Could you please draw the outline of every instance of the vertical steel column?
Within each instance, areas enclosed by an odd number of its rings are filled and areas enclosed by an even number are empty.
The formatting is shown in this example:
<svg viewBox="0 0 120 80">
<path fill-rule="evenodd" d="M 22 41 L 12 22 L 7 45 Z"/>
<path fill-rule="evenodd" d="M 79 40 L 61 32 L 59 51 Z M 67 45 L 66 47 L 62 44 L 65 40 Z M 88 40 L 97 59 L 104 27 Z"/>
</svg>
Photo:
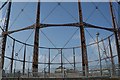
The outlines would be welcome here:
<svg viewBox="0 0 120 80">
<path fill-rule="evenodd" d="M 29 55 L 28 64 L 28 78 L 29 76 L 29 71 L 30 67 L 29 69 L 30 65 L 30 57 Z"/>
<path fill-rule="evenodd" d="M 12 50 L 11 63 L 10 69 L 10 73 L 12 73 L 13 67 L 13 65 L 14 53 L 15 41 L 15 39 L 13 39 L 13 43 Z"/>
<path fill-rule="evenodd" d="M 11 6 L 12 2 L 11 1 L 13 0 L 10 0 L 9 4 L 8 5 L 7 15 L 6 18 L 4 26 L 4 29 L 5 27 L 4 31 L 8 31 L 9 22 L 10 18 Z M 2 46 L 2 70 L 4 66 L 4 61 L 5 51 L 7 38 L 7 34 L 5 34 L 3 35 Z"/>
<path fill-rule="evenodd" d="M 26 45 L 25 43 L 24 50 L 24 54 L 23 65 L 23 76 L 25 72 L 25 67 L 26 55 Z"/>
<path fill-rule="evenodd" d="M 96 34 L 97 38 L 97 42 L 98 52 L 99 57 L 100 69 L 100 73 L 102 77 L 102 67 L 101 58 L 99 45 L 98 39 L 99 35 L 99 33 Z"/>
<path fill-rule="evenodd" d="M 118 16 L 118 30 L 119 42 L 120 43 L 120 16 Z M 120 14 L 120 0 L 118 3 L 118 14 Z M 119 45 L 120 45 L 120 44 L 119 44 Z"/>
<path fill-rule="evenodd" d="M 33 57 L 33 61 L 32 65 L 33 73 L 36 72 L 38 72 L 38 61 L 39 47 L 39 29 L 40 15 L 40 0 L 38 0 L 37 11 L 36 21 L 35 32 L 34 40 L 34 44 Z M 37 76 L 36 74 L 35 76 Z"/>
<path fill-rule="evenodd" d="M 14 62 L 14 76 L 15 78 L 16 68 L 16 60 Z M 18 56 L 18 53 L 15 53 L 15 59 L 17 59 L 16 57 Z"/>
<path fill-rule="evenodd" d="M 74 68 L 74 72 L 76 69 L 75 58 L 75 49 L 73 47 L 73 56 Z"/>
<path fill-rule="evenodd" d="M 83 76 L 87 76 L 89 72 L 88 67 L 88 61 L 87 54 L 86 43 L 85 38 L 84 27 L 83 23 L 82 10 L 80 0 L 78 0 L 78 4 L 79 14 L 80 28 L 81 39 L 81 43 L 82 57 L 82 64 L 83 72 Z"/>
<path fill-rule="evenodd" d="M 44 60 L 44 78 L 46 78 L 46 55 L 45 53 Z"/>
<path fill-rule="evenodd" d="M 63 67 L 63 60 L 62 49 L 60 50 L 61 52 L 61 73 L 62 73 L 64 68 Z"/>
<path fill-rule="evenodd" d="M 49 49 L 49 53 L 48 57 L 49 55 L 48 62 L 48 71 L 50 76 L 50 47 Z"/>
<path fill-rule="evenodd" d="M 115 17 L 113 12 L 112 3 L 113 2 L 108 3 L 110 4 L 110 8 L 112 19 L 112 21 L 113 27 L 115 31 L 114 32 L 116 45 L 118 57 L 118 61 L 119 67 L 120 69 L 120 48 L 118 40 L 117 31 L 115 21 Z"/>
<path fill-rule="evenodd" d="M 115 66 L 113 56 L 112 50 L 110 37 L 108 37 L 109 46 L 111 59 L 112 67 L 112 74 L 114 77 L 115 73 Z"/>
</svg>

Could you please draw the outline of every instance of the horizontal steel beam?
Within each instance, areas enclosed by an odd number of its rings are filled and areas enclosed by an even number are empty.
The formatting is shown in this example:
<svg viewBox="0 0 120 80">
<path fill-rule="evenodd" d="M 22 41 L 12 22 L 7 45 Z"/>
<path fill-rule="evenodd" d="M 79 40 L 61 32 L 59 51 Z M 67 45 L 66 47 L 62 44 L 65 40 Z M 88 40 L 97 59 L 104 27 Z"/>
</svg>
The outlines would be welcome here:
<svg viewBox="0 0 120 80">
<path fill-rule="evenodd" d="M 24 61 L 25 60 L 17 59 L 13 58 L 13 60 L 21 62 L 24 62 Z M 38 64 L 48 64 L 50 63 L 38 62 Z M 3 56 L 6 58 L 11 60 L 12 58 L 7 56 Z M 101 60 L 104 60 L 110 58 L 112 57 L 105 57 L 107 58 L 102 58 Z M 100 60 L 91 60 L 93 61 L 87 61 L 90 62 L 95 62 Z M 58 62 L 54 63 L 52 62 L 49 64 L 62 64 L 60 63 L 56 63 Z M 72 62 L 68 63 L 62 63 L 65 64 L 75 64 Z M 32 61 L 25 61 L 25 62 L 30 63 L 32 63 Z M 77 64 L 81 63 L 83 62 L 74 62 Z M 116 55 L 114 55 L 113 58 L 118 56 Z"/>
<path fill-rule="evenodd" d="M 30 29 L 34 29 L 35 24 L 32 25 L 24 28 L 23 28 L 11 31 L 5 32 L 2 33 L 2 35 L 6 34 L 10 34 L 21 31 Z"/>
<path fill-rule="evenodd" d="M 68 24 L 41 24 L 40 23 L 39 28 L 54 27 L 56 26 L 57 27 L 63 26 L 74 27 L 80 27 L 80 24 L 78 23 L 70 23 Z M 83 22 L 84 28 L 92 28 L 101 29 L 113 32 L 114 31 L 116 31 L 112 28 L 107 28 L 100 26 L 98 26 L 90 24 L 84 22 L 84 24 Z M 36 24 L 33 24 L 33 25 L 23 28 L 11 31 L 3 32 L 2 35 L 9 34 L 10 34 L 21 31 L 25 30 L 34 29 Z"/>
<path fill-rule="evenodd" d="M 87 28 L 92 28 L 101 29 L 114 32 L 115 30 L 112 28 L 107 28 L 99 26 L 93 25 L 88 23 L 84 23 L 84 24 L 86 27 Z"/>
</svg>

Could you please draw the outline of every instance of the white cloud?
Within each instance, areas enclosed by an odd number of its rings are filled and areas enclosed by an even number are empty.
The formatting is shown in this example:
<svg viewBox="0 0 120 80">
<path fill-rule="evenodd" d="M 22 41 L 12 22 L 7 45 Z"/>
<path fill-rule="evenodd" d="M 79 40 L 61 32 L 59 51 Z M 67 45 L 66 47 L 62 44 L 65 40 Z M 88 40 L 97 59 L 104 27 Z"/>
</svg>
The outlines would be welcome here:
<svg viewBox="0 0 120 80">
<path fill-rule="evenodd" d="M 39 55 L 39 62 L 46 63 L 48 63 L 48 59 L 47 55 Z"/>
<path fill-rule="evenodd" d="M 114 37 L 111 37 L 111 43 L 113 56 L 117 54 L 115 41 Z M 93 45 L 88 47 L 88 49 L 95 51 L 92 53 L 96 54 L 96 57 L 98 57 L 98 48 L 97 44 L 95 44 Z M 110 56 L 110 52 L 109 48 L 108 39 L 104 41 L 105 48 L 106 48 L 107 55 L 109 58 Z M 103 47 L 103 43 L 101 42 L 99 44 L 100 48 L 100 52 L 103 59 L 104 58 L 107 56 L 103 53 L 104 50 Z M 92 40 L 90 40 L 89 44 L 94 43 L 96 43 Z M 92 59 L 93 59 L 93 57 L 89 57 Z"/>
</svg>

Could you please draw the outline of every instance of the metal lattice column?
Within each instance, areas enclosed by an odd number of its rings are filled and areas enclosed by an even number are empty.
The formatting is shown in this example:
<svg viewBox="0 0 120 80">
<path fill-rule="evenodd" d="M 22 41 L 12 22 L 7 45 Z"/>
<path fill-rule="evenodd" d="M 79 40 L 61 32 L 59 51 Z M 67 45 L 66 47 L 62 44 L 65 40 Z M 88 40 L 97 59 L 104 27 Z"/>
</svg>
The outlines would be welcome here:
<svg viewBox="0 0 120 80">
<path fill-rule="evenodd" d="M 112 2 L 108 3 L 110 4 L 110 8 L 112 19 L 112 21 L 113 27 L 115 31 L 114 32 L 116 45 L 118 57 L 118 61 L 119 67 L 120 69 L 120 48 L 119 43 L 118 36 L 116 28 L 117 28 L 115 22 L 115 17 L 113 11 Z"/>
<path fill-rule="evenodd" d="M 15 44 L 15 40 L 13 40 L 12 53 L 11 60 L 10 73 L 12 73 L 13 68 L 13 64 L 14 54 Z"/>
<path fill-rule="evenodd" d="M 39 28 L 40 14 L 40 0 L 38 0 L 37 11 L 36 22 L 35 31 L 34 44 L 33 57 L 33 64 L 32 65 L 33 73 L 36 72 L 38 72 L 38 61 L 39 47 Z M 36 74 L 35 76 L 37 76 Z"/>
<path fill-rule="evenodd" d="M 79 14 L 80 28 L 81 39 L 81 43 L 82 57 L 82 64 L 83 72 L 83 76 L 87 76 L 88 74 L 88 61 L 87 54 L 86 43 L 85 38 L 84 27 L 82 14 L 82 10 L 80 0 L 78 0 L 78 4 Z"/>
<path fill-rule="evenodd" d="M 7 14 L 6 19 L 4 26 L 4 31 L 8 31 L 9 22 L 11 9 L 11 4 L 12 4 L 11 0 L 10 0 L 8 6 Z M 5 51 L 7 38 L 7 34 L 5 34 L 4 36 L 3 34 L 2 45 L 2 62 L 1 60 L 2 64 L 2 70 L 4 66 L 4 61 Z"/>
</svg>

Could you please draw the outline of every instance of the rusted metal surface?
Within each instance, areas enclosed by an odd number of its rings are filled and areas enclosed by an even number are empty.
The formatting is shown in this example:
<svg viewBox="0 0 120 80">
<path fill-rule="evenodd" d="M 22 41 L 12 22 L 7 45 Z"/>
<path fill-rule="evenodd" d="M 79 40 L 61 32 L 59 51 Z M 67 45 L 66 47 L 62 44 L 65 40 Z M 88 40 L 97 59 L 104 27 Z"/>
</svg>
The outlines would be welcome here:
<svg viewBox="0 0 120 80">
<path fill-rule="evenodd" d="M 63 27 L 67 26 L 68 27 L 81 27 L 79 25 L 81 24 L 77 23 L 69 23 L 67 24 L 39 24 L 39 28 L 53 27 L 58 27 L 56 26 L 60 27 L 59 26 Z M 103 26 L 99 26 L 95 25 L 89 23 L 83 22 L 84 26 L 84 28 L 93 28 L 106 30 L 111 32 L 116 31 L 112 28 L 107 28 Z M 25 30 L 34 29 L 36 25 L 34 24 L 20 29 L 9 31 L 5 32 L 7 31 L 3 32 L 3 34 L 10 34 L 21 31 Z"/>
<path fill-rule="evenodd" d="M 6 19 L 4 26 L 4 31 L 8 32 L 6 31 L 8 31 L 9 22 L 11 9 L 11 4 L 12 4 L 11 0 L 10 1 L 8 5 L 8 7 Z M 3 34 L 2 45 L 2 70 L 4 66 L 4 61 L 5 51 L 7 38 L 7 34 L 5 34 L 4 36 Z"/>
<path fill-rule="evenodd" d="M 13 68 L 13 64 L 14 54 L 14 50 L 15 44 L 15 40 L 13 40 L 13 44 L 12 51 L 11 61 L 10 72 L 12 73 Z"/>
<path fill-rule="evenodd" d="M 34 44 L 33 57 L 33 62 L 32 66 L 33 72 L 38 72 L 38 58 L 39 54 L 38 56 L 39 52 L 39 29 L 38 25 L 39 27 L 40 17 L 40 0 L 38 0 L 37 11 L 36 21 L 35 32 L 34 40 Z"/>
<path fill-rule="evenodd" d="M 82 10 L 80 0 L 78 0 L 78 4 L 79 14 L 80 28 L 81 40 L 81 44 L 82 58 L 82 64 L 83 72 L 83 76 L 87 75 L 88 73 L 88 62 L 87 53 L 86 44 L 84 31 L 84 27 L 82 14 Z"/>
<path fill-rule="evenodd" d="M 117 31 L 114 31 L 115 38 L 116 46 L 118 57 L 118 63 L 120 67 L 120 48 L 119 44 L 118 39 Z M 112 19 L 113 28 L 116 29 L 117 27 L 115 23 L 115 17 L 113 11 L 112 2 L 109 2 L 110 6 L 110 8 Z"/>
<path fill-rule="evenodd" d="M 75 49 L 73 47 L 73 56 L 74 68 L 74 72 L 76 70 L 76 66 L 75 61 L 76 63 L 75 58 L 76 60 L 75 55 Z"/>
<path fill-rule="evenodd" d="M 24 54 L 23 65 L 23 75 L 25 72 L 25 67 L 26 55 L 26 46 L 25 44 L 24 50 Z"/>
<path fill-rule="evenodd" d="M 48 63 L 48 71 L 50 75 L 50 48 L 49 50 L 49 56 L 48 60 L 49 58 Z"/>
<path fill-rule="evenodd" d="M 115 73 L 115 65 L 113 57 L 113 53 L 111 43 L 110 37 L 108 37 L 109 46 L 110 52 L 111 61 L 112 65 L 112 74 L 114 77 Z"/>
<path fill-rule="evenodd" d="M 63 56 L 62 49 L 60 49 L 61 59 L 61 71 L 62 73 L 64 68 L 63 67 Z"/>
</svg>

